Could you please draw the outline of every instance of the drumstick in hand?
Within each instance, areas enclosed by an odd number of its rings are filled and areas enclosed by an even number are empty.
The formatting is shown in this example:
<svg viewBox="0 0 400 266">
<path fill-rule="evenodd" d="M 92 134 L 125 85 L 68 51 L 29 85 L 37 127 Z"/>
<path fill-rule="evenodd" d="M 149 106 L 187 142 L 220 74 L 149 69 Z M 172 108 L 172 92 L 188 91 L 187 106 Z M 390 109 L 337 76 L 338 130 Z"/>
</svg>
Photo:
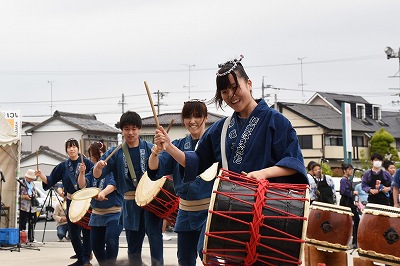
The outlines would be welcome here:
<svg viewBox="0 0 400 266">
<path fill-rule="evenodd" d="M 117 151 L 122 147 L 122 144 L 121 144 L 117 146 L 116 149 L 113 150 L 110 154 L 105 160 L 106 163 L 115 153 Z"/>
<path fill-rule="evenodd" d="M 159 122 L 155 109 L 151 95 L 148 85 L 146 81 L 144 81 L 144 84 L 146 89 L 150 104 L 152 109 L 153 115 L 155 119 L 157 129 L 161 128 L 160 127 Z M 164 150 L 164 147 L 163 142 L 161 145 L 163 150 Z"/>
<path fill-rule="evenodd" d="M 83 152 L 82 153 L 83 148 L 82 144 L 82 140 L 80 138 L 80 142 L 81 156 L 81 163 L 83 164 L 84 163 Z"/>
<path fill-rule="evenodd" d="M 36 150 L 36 164 L 37 168 L 36 166 L 37 170 L 39 170 L 38 163 L 38 150 Z"/>
<path fill-rule="evenodd" d="M 172 119 L 169 124 L 167 128 L 166 132 L 169 133 L 169 131 L 171 128 L 173 124 L 174 120 L 175 119 Z"/>
</svg>

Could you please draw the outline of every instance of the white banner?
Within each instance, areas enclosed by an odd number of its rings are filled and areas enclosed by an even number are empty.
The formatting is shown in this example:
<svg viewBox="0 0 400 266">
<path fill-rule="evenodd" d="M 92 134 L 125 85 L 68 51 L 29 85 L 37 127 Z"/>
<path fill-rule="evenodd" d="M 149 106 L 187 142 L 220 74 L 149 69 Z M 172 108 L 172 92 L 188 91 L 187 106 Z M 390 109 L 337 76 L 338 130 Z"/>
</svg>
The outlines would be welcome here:
<svg viewBox="0 0 400 266">
<path fill-rule="evenodd" d="M 19 139 L 21 136 L 22 124 L 21 120 L 20 110 L 2 110 L 1 112 L 7 121 L 13 129 Z"/>
</svg>

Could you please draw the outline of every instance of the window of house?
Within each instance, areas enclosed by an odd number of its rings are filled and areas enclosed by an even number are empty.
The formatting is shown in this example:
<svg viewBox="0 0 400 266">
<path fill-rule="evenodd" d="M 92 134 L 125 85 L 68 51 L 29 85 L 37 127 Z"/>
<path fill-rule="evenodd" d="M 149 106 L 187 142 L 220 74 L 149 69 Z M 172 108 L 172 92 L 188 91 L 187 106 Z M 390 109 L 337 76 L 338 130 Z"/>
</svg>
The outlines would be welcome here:
<svg viewBox="0 0 400 266">
<path fill-rule="evenodd" d="M 328 146 L 343 146 L 343 139 L 341 135 L 328 135 L 330 136 L 325 136 L 325 145 Z"/>
<path fill-rule="evenodd" d="M 376 105 L 372 106 L 372 118 L 375 120 L 380 120 L 381 118 L 381 111 L 379 106 L 374 106 Z"/>
<path fill-rule="evenodd" d="M 352 146 L 355 147 L 364 147 L 364 138 L 361 136 L 353 136 L 352 139 Z"/>
<path fill-rule="evenodd" d="M 313 148 L 312 141 L 312 135 L 298 135 L 299 144 L 301 149 L 311 149 Z"/>
<path fill-rule="evenodd" d="M 365 105 L 363 104 L 356 104 L 356 117 L 360 119 L 364 119 L 365 117 Z"/>
</svg>

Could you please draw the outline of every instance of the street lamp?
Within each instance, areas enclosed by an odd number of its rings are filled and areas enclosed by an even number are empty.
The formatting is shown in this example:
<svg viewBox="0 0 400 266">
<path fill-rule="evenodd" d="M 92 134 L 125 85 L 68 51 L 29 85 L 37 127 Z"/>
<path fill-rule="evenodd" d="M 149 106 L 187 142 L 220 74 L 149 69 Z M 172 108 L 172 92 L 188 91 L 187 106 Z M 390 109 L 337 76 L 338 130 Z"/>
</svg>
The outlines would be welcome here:
<svg viewBox="0 0 400 266">
<path fill-rule="evenodd" d="M 399 77 L 399 90 L 400 88 L 400 49 L 396 52 L 390 47 L 386 47 L 385 50 L 384 50 L 387 56 L 387 59 L 395 58 L 399 58 L 399 69 L 397 73 L 393 76 L 390 77 Z"/>
</svg>

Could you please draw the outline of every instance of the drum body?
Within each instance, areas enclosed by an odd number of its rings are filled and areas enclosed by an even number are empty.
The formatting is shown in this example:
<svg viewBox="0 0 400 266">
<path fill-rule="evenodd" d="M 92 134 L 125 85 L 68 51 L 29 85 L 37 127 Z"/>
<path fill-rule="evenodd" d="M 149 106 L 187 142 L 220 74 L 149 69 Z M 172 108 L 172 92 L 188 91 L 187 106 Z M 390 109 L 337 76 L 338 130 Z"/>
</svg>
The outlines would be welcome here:
<svg viewBox="0 0 400 266">
<path fill-rule="evenodd" d="M 71 222 L 75 223 L 89 230 L 90 230 L 90 226 L 88 225 L 89 223 L 92 211 L 90 207 L 91 198 L 84 200 L 72 200 L 68 211 L 68 215 Z"/>
<path fill-rule="evenodd" d="M 223 170 L 215 181 L 209 209 L 203 253 L 204 253 L 203 264 L 208 265 L 294 265 L 301 264 L 301 259 L 304 248 L 305 229 L 307 225 L 307 219 L 304 211 L 308 209 L 308 185 L 298 185 L 271 183 L 265 180 L 259 182 L 231 172 Z M 221 260 L 225 262 L 220 264 Z"/>
<path fill-rule="evenodd" d="M 323 249 L 333 251 L 343 251 L 350 248 L 348 245 L 352 235 L 352 218 L 353 214 L 350 208 L 333 204 L 314 201 L 310 208 L 307 231 L 306 235 L 308 243 Z"/>
<path fill-rule="evenodd" d="M 176 196 L 174 189 L 172 178 L 168 176 L 165 176 L 153 182 L 145 173 L 139 181 L 138 186 L 136 192 L 135 198 L 137 205 L 153 213 L 159 217 L 165 219 L 173 225 L 175 224 L 177 216 L 179 205 L 179 197 Z"/>
<path fill-rule="evenodd" d="M 390 264 L 400 264 L 400 241 L 399 237 L 400 231 L 400 209 L 388 206 L 368 203 L 364 209 L 358 230 L 358 252 L 360 256 L 371 258 L 375 261 Z"/>
</svg>

